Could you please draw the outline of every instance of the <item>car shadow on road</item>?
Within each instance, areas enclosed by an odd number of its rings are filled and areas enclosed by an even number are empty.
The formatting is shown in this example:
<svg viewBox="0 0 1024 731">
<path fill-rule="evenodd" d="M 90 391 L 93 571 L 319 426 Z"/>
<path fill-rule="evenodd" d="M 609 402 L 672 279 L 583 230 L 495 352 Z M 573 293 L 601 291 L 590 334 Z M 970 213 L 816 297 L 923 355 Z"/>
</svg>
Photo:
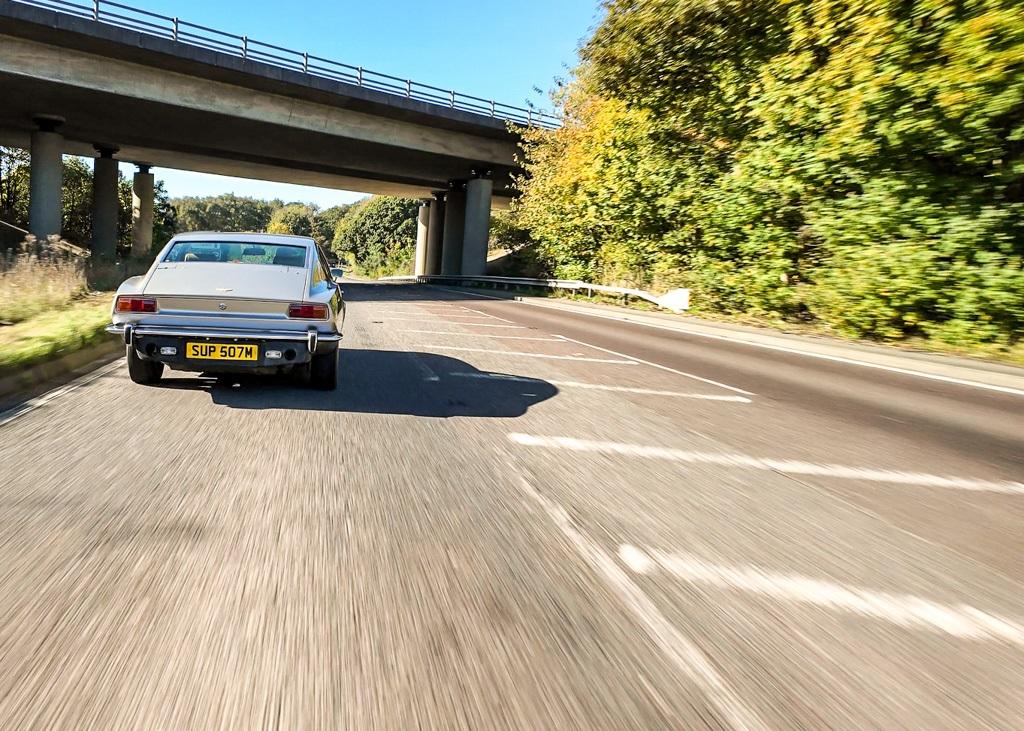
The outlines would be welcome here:
<svg viewBox="0 0 1024 731">
<path fill-rule="evenodd" d="M 234 409 L 273 409 L 395 414 L 440 418 L 457 416 L 510 418 L 523 415 L 531 407 L 556 395 L 559 389 L 546 381 L 522 376 L 484 372 L 459 359 L 425 352 L 343 349 L 340 356 L 339 388 L 330 392 L 313 390 L 300 384 L 291 376 L 243 376 L 230 383 L 218 383 L 214 378 L 166 376 L 161 382 L 161 387 L 208 391 L 214 404 Z"/>
</svg>

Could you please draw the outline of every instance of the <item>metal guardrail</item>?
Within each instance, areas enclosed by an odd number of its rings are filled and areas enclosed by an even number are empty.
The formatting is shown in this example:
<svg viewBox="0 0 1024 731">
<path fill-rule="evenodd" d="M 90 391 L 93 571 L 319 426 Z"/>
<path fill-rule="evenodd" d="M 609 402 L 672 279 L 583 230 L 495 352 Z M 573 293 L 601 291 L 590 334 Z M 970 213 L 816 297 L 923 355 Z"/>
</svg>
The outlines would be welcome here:
<svg viewBox="0 0 1024 731">
<path fill-rule="evenodd" d="M 23 236 L 29 235 L 29 231 L 21 228 L 4 220 L 0 219 L 0 228 L 10 233 L 14 233 Z"/>
<path fill-rule="evenodd" d="M 45 241 L 39 241 L 36 236 L 29 231 L 4 220 L 0 219 L 0 241 L 4 235 L 19 238 L 18 245 L 37 246 L 48 248 L 53 251 L 58 251 L 83 259 L 91 257 L 91 251 L 71 243 L 58 234 L 52 234 L 47 236 Z"/>
<path fill-rule="evenodd" d="M 210 50 L 299 72 L 311 76 L 342 82 L 415 100 L 428 102 L 518 124 L 552 129 L 560 126 L 561 120 L 557 116 L 538 110 L 514 106 L 465 94 L 324 58 L 305 52 L 297 51 L 189 22 L 176 17 L 162 15 L 109 0 L 92 0 L 88 2 L 76 2 L 69 0 L 11 0 L 21 4 L 34 6 Z"/>
<path fill-rule="evenodd" d="M 657 295 L 644 290 L 595 284 L 574 280 L 543 279 L 491 276 L 438 275 L 399 275 L 383 277 L 379 281 L 395 281 L 442 282 L 488 284 L 494 286 L 503 285 L 507 288 L 512 286 L 535 287 L 569 290 L 575 292 L 587 291 L 589 297 L 596 293 L 620 295 L 624 298 L 633 297 L 647 301 L 674 312 L 681 312 L 689 309 L 689 289 L 674 289 L 662 295 Z"/>
</svg>

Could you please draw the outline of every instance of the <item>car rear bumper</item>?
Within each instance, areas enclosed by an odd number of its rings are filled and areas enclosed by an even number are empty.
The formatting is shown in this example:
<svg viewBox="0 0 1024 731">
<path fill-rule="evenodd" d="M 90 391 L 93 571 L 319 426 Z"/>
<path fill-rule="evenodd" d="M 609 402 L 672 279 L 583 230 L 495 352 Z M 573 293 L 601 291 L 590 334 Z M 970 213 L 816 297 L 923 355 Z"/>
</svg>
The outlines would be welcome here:
<svg viewBox="0 0 1024 731">
<path fill-rule="evenodd" d="M 314 343 L 338 343 L 342 338 L 341 333 L 327 333 L 318 331 L 311 325 L 306 331 L 241 328 L 174 326 L 169 325 L 125 324 L 111 324 L 106 327 L 106 332 L 122 336 L 128 345 L 133 337 L 150 336 L 169 336 L 247 342 L 256 341 L 293 340 L 300 339 L 309 340 L 312 333 L 317 334 Z"/>
<path fill-rule="evenodd" d="M 244 329 L 112 324 L 106 328 L 106 332 L 118 335 L 142 357 L 164 363 L 174 369 L 202 371 L 232 371 L 275 370 L 308 363 L 314 354 L 326 354 L 336 351 L 342 335 L 335 333 L 321 333 L 311 326 L 307 331 L 264 330 Z M 186 343 L 254 344 L 258 346 L 257 360 L 217 360 L 186 357 Z M 274 350 L 281 355 L 273 355 Z"/>
</svg>

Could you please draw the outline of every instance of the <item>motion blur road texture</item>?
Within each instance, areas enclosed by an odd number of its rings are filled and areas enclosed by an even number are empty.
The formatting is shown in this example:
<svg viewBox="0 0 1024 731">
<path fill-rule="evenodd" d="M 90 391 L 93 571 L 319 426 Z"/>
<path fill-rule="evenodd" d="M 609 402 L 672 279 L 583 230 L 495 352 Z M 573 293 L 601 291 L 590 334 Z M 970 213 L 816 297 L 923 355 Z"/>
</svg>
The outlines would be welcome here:
<svg viewBox="0 0 1024 731">
<path fill-rule="evenodd" d="M 173 373 L 156 389 L 131 385 L 121 361 L 0 427 L 0 721 L 4 728 L 897 729 L 1024 729 L 1024 504 L 1021 396 L 436 289 L 347 283 L 349 305 L 341 388 L 330 395 L 294 387 L 285 380 L 257 380 L 226 388 L 197 375 Z"/>
</svg>

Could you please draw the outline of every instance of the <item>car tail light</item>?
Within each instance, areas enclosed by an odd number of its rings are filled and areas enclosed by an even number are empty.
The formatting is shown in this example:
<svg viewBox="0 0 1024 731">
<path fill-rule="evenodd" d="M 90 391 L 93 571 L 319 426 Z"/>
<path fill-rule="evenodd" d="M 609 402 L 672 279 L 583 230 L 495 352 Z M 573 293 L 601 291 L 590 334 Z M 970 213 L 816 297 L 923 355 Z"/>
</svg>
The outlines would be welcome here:
<svg viewBox="0 0 1024 731">
<path fill-rule="evenodd" d="M 116 301 L 115 308 L 116 312 L 154 313 L 157 312 L 157 300 L 150 298 L 146 298 L 127 296 L 119 296 Z"/>
<path fill-rule="evenodd" d="M 287 314 L 289 318 L 302 319 L 315 319 L 322 320 L 328 318 L 329 310 L 327 304 L 297 303 L 293 303 L 289 305 Z"/>
</svg>

